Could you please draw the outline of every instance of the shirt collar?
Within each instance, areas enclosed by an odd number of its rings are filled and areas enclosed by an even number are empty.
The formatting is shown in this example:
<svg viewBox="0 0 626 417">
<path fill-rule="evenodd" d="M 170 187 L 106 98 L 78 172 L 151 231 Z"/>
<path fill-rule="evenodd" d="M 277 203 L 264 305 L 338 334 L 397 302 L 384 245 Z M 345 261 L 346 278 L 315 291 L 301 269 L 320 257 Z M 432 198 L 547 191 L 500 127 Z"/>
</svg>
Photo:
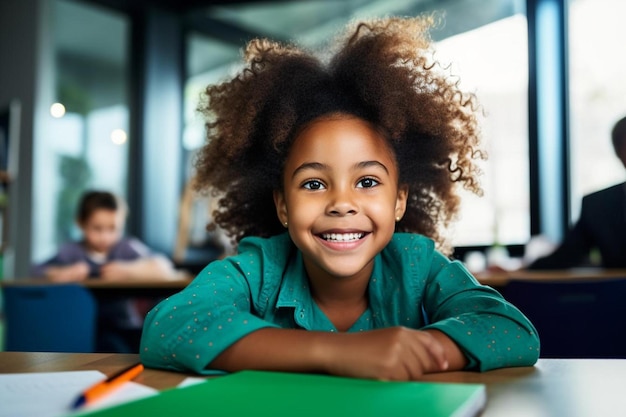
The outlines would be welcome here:
<svg viewBox="0 0 626 417">
<path fill-rule="evenodd" d="M 311 302 L 311 298 L 308 281 L 304 267 L 301 251 L 297 250 L 294 255 L 289 261 L 280 285 L 279 293 L 276 305 L 278 308 L 285 307 L 300 307 L 304 305 L 308 306 Z"/>
<path fill-rule="evenodd" d="M 394 251 L 388 247 L 374 257 L 374 265 L 368 286 L 369 308 L 372 320 L 376 328 L 389 326 L 393 322 L 388 304 L 396 302 L 405 296 L 402 284 L 403 268 L 413 269 L 398 260 L 397 256 L 390 252 Z M 309 284 L 303 261 L 302 253 L 296 249 L 288 261 L 281 283 L 276 304 L 276 308 L 294 308 L 294 319 L 297 324 L 307 329 L 318 327 L 319 323 L 316 318 L 314 302 L 311 296 Z"/>
<path fill-rule="evenodd" d="M 282 279 L 276 304 L 276 308 L 294 308 L 294 318 L 297 323 L 305 328 L 309 328 L 314 308 L 306 273 L 301 253 L 298 249 L 289 261 Z M 374 323 L 381 325 L 387 322 L 384 301 L 384 293 L 397 293 L 400 280 L 388 282 L 383 275 L 383 257 L 379 253 L 374 260 L 374 265 L 368 286 L 369 298 L 369 307 Z"/>
</svg>

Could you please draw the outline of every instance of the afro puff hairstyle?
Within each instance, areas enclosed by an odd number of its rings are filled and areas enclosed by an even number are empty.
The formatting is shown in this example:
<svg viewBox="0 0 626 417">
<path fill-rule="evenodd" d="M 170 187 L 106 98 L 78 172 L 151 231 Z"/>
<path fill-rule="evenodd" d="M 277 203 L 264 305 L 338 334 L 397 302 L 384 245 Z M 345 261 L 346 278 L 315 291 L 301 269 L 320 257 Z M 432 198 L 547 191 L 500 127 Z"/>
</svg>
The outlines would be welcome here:
<svg viewBox="0 0 626 417">
<path fill-rule="evenodd" d="M 460 205 L 457 185 L 480 195 L 478 160 L 487 158 L 481 147 L 477 119 L 478 107 L 475 96 L 461 91 L 457 80 L 434 60 L 429 31 L 435 21 L 432 15 L 414 18 L 387 18 L 353 23 L 323 51 L 308 51 L 295 45 L 286 45 L 263 39 L 251 40 L 244 51 L 245 67 L 232 79 L 206 88 L 199 107 L 206 119 L 207 143 L 199 152 L 196 161 L 196 186 L 199 191 L 210 191 L 219 198 L 219 209 L 213 213 L 214 223 L 209 228 L 219 225 L 237 242 L 245 236 L 267 237 L 285 232 L 274 210 L 273 191 L 282 189 L 282 171 L 290 147 L 297 135 L 307 123 L 326 115 L 341 114 L 356 116 L 369 122 L 382 131 L 395 153 L 401 184 L 408 186 L 409 196 L 406 214 L 396 226 L 396 231 L 418 233 L 432 238 L 443 253 L 449 254 L 451 249 L 444 236 Z"/>
</svg>

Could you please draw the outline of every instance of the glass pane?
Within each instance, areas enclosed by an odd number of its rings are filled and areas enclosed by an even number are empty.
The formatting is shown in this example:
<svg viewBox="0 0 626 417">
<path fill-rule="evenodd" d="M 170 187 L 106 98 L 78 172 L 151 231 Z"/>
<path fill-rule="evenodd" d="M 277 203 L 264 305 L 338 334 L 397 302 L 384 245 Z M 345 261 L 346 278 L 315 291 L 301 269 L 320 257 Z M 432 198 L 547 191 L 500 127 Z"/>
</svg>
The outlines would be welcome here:
<svg viewBox="0 0 626 417">
<path fill-rule="evenodd" d="M 281 40 L 294 40 L 306 46 L 314 48 L 326 42 L 334 32 L 351 20 L 358 18 L 391 15 L 408 16 L 436 11 L 444 14 L 445 24 L 432 33 L 438 51 L 437 56 L 443 63 L 452 63 L 453 72 L 460 77 L 464 89 L 476 93 L 487 114 L 481 124 L 490 157 L 484 168 L 483 183 L 486 195 L 482 198 L 464 194 L 461 217 L 455 228 L 452 244 L 459 246 L 522 243 L 527 241 L 530 235 L 528 167 L 527 56 L 527 27 L 523 0 L 511 0 L 425 2 L 418 0 L 392 0 L 386 1 L 352 0 L 343 2 L 319 1 L 244 4 L 214 7 L 207 10 L 208 15 L 244 33 Z M 233 62 L 239 59 L 237 52 L 243 45 L 238 38 L 229 43 L 221 43 L 207 36 L 194 35 L 188 39 L 190 56 L 188 63 L 189 75 L 186 94 L 187 124 L 184 142 L 190 151 L 201 144 L 202 127 L 193 114 L 199 93 L 209 81 L 218 80 L 233 68 L 222 59 L 230 54 Z M 208 48 L 219 48 L 214 65 Z M 201 56 L 205 58 L 205 69 L 195 65 Z"/>
<path fill-rule="evenodd" d="M 519 244 L 527 241 L 530 234 L 528 151 L 528 65 L 527 24 L 525 15 L 517 13 L 514 15 L 440 41 L 437 46 L 438 54 L 442 61 L 451 63 L 454 72 L 460 76 L 461 86 L 465 91 L 475 92 L 486 116 L 481 120 L 482 131 L 489 157 L 483 168 L 482 182 L 485 196 L 479 197 L 463 191 L 461 216 L 456 228 L 455 246 L 464 246 L 502 244 Z"/>
<path fill-rule="evenodd" d="M 126 197 L 129 117 L 128 110 L 128 69 L 127 56 L 129 24 L 126 18 L 102 9 L 70 1 L 56 0 L 51 3 L 50 24 L 50 72 L 43 77 L 46 81 L 43 105 L 48 111 L 39 122 L 42 128 L 35 145 L 34 193 L 37 197 L 33 215 L 36 233 L 32 257 L 38 261 L 53 254 L 59 243 L 79 237 L 74 221 L 79 196 L 88 188 L 106 189 Z"/>
<path fill-rule="evenodd" d="M 611 131 L 615 123 L 626 115 L 626 82 L 624 82 L 624 72 L 626 68 L 626 56 L 623 52 L 623 41 L 626 37 L 626 26 L 623 21 L 626 11 L 626 2 L 619 0 L 569 0 L 569 38 L 570 112 L 572 221 L 578 218 L 582 196 L 624 181 L 626 176 L 623 166 L 614 153 L 611 140 Z"/>
</svg>

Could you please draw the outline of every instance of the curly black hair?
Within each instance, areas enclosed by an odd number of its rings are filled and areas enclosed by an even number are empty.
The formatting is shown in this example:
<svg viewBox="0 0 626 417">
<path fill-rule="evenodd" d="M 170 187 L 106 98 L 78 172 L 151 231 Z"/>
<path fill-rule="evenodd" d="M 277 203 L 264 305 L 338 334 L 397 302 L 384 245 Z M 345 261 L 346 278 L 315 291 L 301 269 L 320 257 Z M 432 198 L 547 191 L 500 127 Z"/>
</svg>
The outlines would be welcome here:
<svg viewBox="0 0 626 417">
<path fill-rule="evenodd" d="M 331 114 L 346 114 L 364 119 L 380 129 L 391 144 L 397 158 L 401 184 L 408 185 L 409 195 L 406 213 L 395 230 L 423 234 L 435 240 L 439 249 L 449 254 L 451 249 L 443 234 L 459 210 L 458 184 L 477 194 L 483 193 L 477 180 L 480 173 L 476 161 L 486 157 L 480 146 L 480 138 L 477 120 L 478 109 L 475 94 L 461 92 L 456 78 L 434 59 L 429 32 L 436 19 L 432 15 L 413 18 L 388 18 L 352 23 L 326 50 L 313 52 L 291 44 L 282 44 L 263 39 L 250 41 L 243 55 L 247 66 L 232 79 L 206 88 L 199 109 L 206 117 L 207 143 L 200 151 L 196 160 L 196 188 L 201 191 L 210 190 L 219 197 L 219 208 L 213 215 L 215 224 L 221 226 L 236 242 L 246 236 L 270 236 L 285 232 L 276 215 L 272 191 L 282 188 L 282 170 L 290 147 L 302 127 L 317 118 Z"/>
</svg>

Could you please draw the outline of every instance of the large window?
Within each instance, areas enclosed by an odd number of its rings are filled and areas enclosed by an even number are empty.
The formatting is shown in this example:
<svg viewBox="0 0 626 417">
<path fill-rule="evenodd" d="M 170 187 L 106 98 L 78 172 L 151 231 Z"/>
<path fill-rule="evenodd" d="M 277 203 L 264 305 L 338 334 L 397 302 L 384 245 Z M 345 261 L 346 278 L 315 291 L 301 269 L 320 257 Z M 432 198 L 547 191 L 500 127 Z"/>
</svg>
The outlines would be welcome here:
<svg viewBox="0 0 626 417">
<path fill-rule="evenodd" d="M 462 88 L 467 91 L 475 92 L 485 113 L 481 126 L 489 158 L 483 165 L 482 183 L 485 191 L 483 198 L 469 193 L 463 194 L 461 215 L 454 238 L 455 246 L 465 246 L 501 244 L 519 244 L 527 241 L 530 235 L 528 151 L 528 128 L 527 25 L 525 15 L 517 13 L 466 32 L 441 40 L 437 46 L 438 54 L 443 60 L 451 63 L 453 70 L 459 74 Z"/>
<path fill-rule="evenodd" d="M 485 111 L 482 129 L 490 157 L 483 169 L 484 198 L 464 194 L 461 217 L 454 230 L 453 244 L 458 246 L 525 243 L 530 235 L 528 168 L 528 66 L 527 27 L 523 0 L 509 0 L 426 2 L 418 0 L 354 0 L 345 2 L 311 1 L 245 4 L 215 7 L 207 9 L 207 17 L 220 24 L 206 26 L 228 28 L 228 31 L 199 34 L 195 31 L 188 39 L 188 77 L 185 94 L 186 127 L 183 142 L 189 153 L 202 144 L 202 125 L 194 113 L 200 91 L 209 83 L 219 80 L 232 70 L 233 62 L 238 62 L 244 37 L 263 36 L 281 40 L 294 40 L 310 47 L 317 47 L 351 19 L 389 15 L 417 15 L 435 11 L 443 14 L 445 23 L 432 33 L 437 45 L 437 57 L 444 63 L 451 64 L 453 72 L 460 77 L 463 89 L 476 93 Z"/>
<path fill-rule="evenodd" d="M 626 116 L 626 80 L 624 76 L 626 69 L 626 56 L 623 52 L 623 42 L 626 37 L 626 26 L 623 21 L 626 14 L 626 2 L 619 0 L 569 0 L 569 44 L 571 159 L 571 175 L 572 221 L 578 218 L 582 196 L 625 180 L 626 172 L 614 153 L 611 141 L 611 130 L 616 121 Z"/>
<path fill-rule="evenodd" d="M 127 55 L 129 24 L 125 17 L 86 4 L 63 0 L 51 1 L 49 48 L 44 56 L 49 63 L 47 72 L 42 79 L 40 134 L 35 138 L 34 193 L 37 197 L 33 209 L 35 237 L 33 244 L 33 257 L 37 262 L 52 254 L 60 243 L 79 237 L 74 222 L 76 204 L 82 192 L 89 188 L 107 189 L 126 197 L 128 146 L 129 136 Z"/>
</svg>

